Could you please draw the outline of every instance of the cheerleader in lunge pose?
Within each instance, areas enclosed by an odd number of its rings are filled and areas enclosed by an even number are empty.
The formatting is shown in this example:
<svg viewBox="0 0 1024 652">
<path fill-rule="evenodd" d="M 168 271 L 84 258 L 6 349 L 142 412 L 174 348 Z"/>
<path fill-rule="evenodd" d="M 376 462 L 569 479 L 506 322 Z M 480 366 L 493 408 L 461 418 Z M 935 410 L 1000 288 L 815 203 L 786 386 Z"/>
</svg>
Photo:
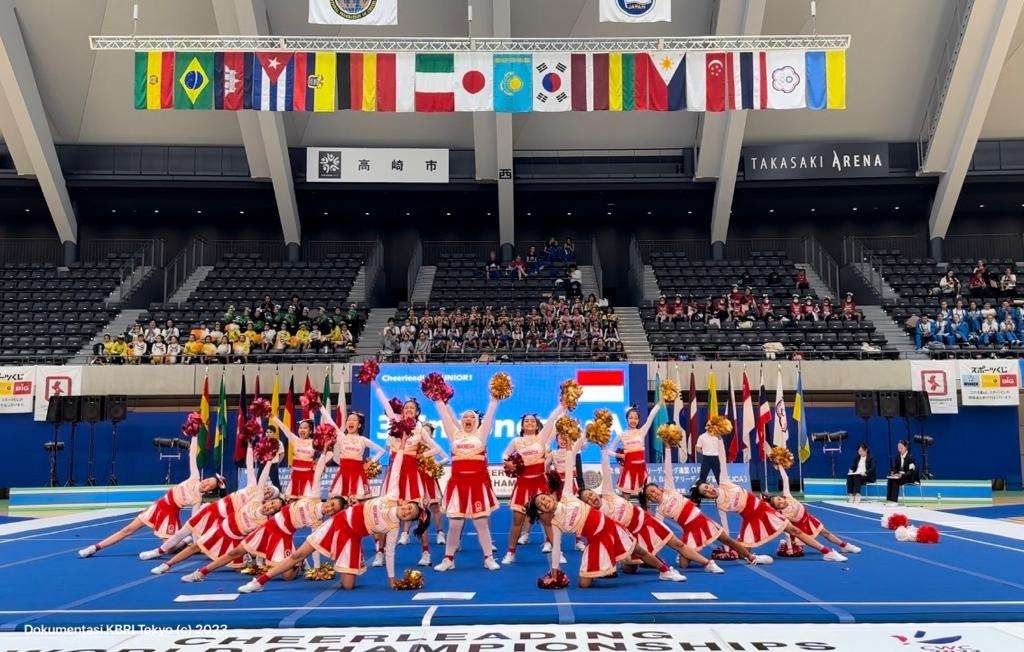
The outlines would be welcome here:
<svg viewBox="0 0 1024 652">
<path fill-rule="evenodd" d="M 719 458 L 721 469 L 721 481 L 717 487 L 706 482 L 696 485 L 691 492 L 691 499 L 698 504 L 702 497 L 714 500 L 719 510 L 722 526 L 728 531 L 728 512 L 740 513 L 741 520 L 739 539 L 746 547 L 755 548 L 772 540 L 784 532 L 793 536 L 821 552 L 825 561 L 842 562 L 848 560 L 845 556 L 820 544 L 816 539 L 795 527 L 787 519 L 768 503 L 752 493 L 731 482 L 728 472 L 725 455 L 724 446 L 719 446 Z"/>
<path fill-rule="evenodd" d="M 441 573 L 455 568 L 454 555 L 459 545 L 465 520 L 470 519 L 474 525 L 484 557 L 483 566 L 489 570 L 497 570 L 501 567 L 494 559 L 489 523 L 489 516 L 498 506 L 491 481 L 487 463 L 487 442 L 493 426 L 494 416 L 500 401 L 492 397 L 482 420 L 477 412 L 470 410 L 464 411 L 459 421 L 446 401 L 436 400 L 435 405 L 441 417 L 445 434 L 451 442 L 451 474 L 447 484 L 444 502 L 449 524 L 449 529 L 444 559 L 433 569 Z"/>
<path fill-rule="evenodd" d="M 357 576 L 367 571 L 362 556 L 362 539 L 372 535 L 382 535 L 385 539 L 385 554 L 389 586 L 395 587 L 395 573 L 394 556 L 399 530 L 403 522 L 419 522 L 416 533 L 420 536 L 429 524 L 429 513 L 415 501 L 399 501 L 398 483 L 399 477 L 397 473 L 390 476 L 383 496 L 358 503 L 336 513 L 314 530 L 300 548 L 267 571 L 237 589 L 242 593 L 259 592 L 270 579 L 284 574 L 301 563 L 316 549 L 334 560 L 334 568 L 341 575 L 340 586 L 346 590 L 354 588 Z M 404 448 L 399 450 L 395 463 L 400 464 L 405 454 Z"/>
<path fill-rule="evenodd" d="M 664 403 L 660 400 L 651 407 L 646 421 L 641 425 L 639 410 L 634 406 L 629 408 L 626 413 L 627 428 L 608 445 L 611 450 L 615 450 L 618 443 L 621 439 L 623 449 L 622 470 L 616 487 L 622 492 L 628 495 L 635 495 L 641 492 L 643 488 L 647 483 L 647 473 L 645 443 L 648 432 L 658 412 Z"/>
<path fill-rule="evenodd" d="M 310 419 L 303 419 L 298 422 L 297 435 L 287 428 L 283 422 L 275 415 L 269 418 L 268 423 L 278 428 L 280 432 L 286 436 L 294 451 L 291 463 L 291 474 L 288 488 L 284 492 L 286 497 L 291 499 L 303 496 L 312 484 L 314 471 L 315 457 L 314 445 L 312 438 L 315 423 Z"/>
<path fill-rule="evenodd" d="M 698 505 L 679 492 L 675 486 L 672 467 L 671 446 L 664 449 L 664 488 L 652 483 L 647 484 L 639 496 L 640 506 L 646 510 L 649 504 L 655 504 L 658 515 L 676 522 L 682 529 L 681 542 L 698 551 L 714 541 L 720 541 L 726 546 L 736 551 L 741 558 L 746 560 L 751 564 L 772 564 L 773 558 L 767 555 L 755 555 L 745 546 L 733 538 L 719 525 L 702 513 Z M 680 566 L 686 563 L 684 559 L 679 559 Z"/>
<path fill-rule="evenodd" d="M 543 493 L 536 496 L 530 504 L 528 513 L 532 521 L 539 520 L 550 525 L 553 531 L 553 549 L 550 557 L 552 571 L 559 572 L 561 531 L 571 532 L 584 541 L 578 584 L 580 588 L 589 588 L 595 579 L 616 574 L 617 563 L 636 555 L 644 562 L 661 570 L 659 578 L 668 581 L 685 581 L 685 577 L 661 562 L 642 547 L 625 528 L 577 497 L 564 491 L 559 501 L 550 493 Z M 582 436 L 569 448 L 573 457 L 585 446 L 586 440 Z M 576 466 L 570 462 L 564 472 L 567 479 L 574 480 Z"/>
<path fill-rule="evenodd" d="M 639 546 L 657 560 L 656 568 L 662 569 L 667 567 L 657 556 L 660 550 L 667 545 L 678 553 L 680 560 L 692 561 L 703 567 L 708 572 L 717 574 L 725 572 L 712 560 L 706 559 L 698 551 L 683 543 L 655 516 L 620 496 L 612 489 L 610 453 L 608 447 L 601 450 L 602 478 L 601 494 L 589 489 L 584 489 L 580 497 L 592 507 L 600 510 L 607 516 L 627 529 L 636 539 Z M 637 566 L 634 562 L 623 567 L 626 572 L 636 572 Z M 678 571 L 669 567 L 661 572 L 670 576 Z"/>
<path fill-rule="evenodd" d="M 524 529 L 526 507 L 537 494 L 547 492 L 548 488 L 545 470 L 546 452 L 550 446 L 556 420 L 566 411 L 561 401 L 552 412 L 542 426 L 538 416 L 534 414 L 528 414 L 522 417 L 520 436 L 510 441 L 502 456 L 505 461 L 514 453 L 522 458 L 523 468 L 516 480 L 508 506 L 513 513 L 512 525 L 509 534 L 508 550 L 501 563 L 506 564 L 514 563 L 517 545 L 524 545 L 528 542 L 529 528 Z M 545 535 L 544 552 L 550 551 L 551 534 L 549 526 L 543 525 Z"/>
<path fill-rule="evenodd" d="M 385 449 L 363 435 L 365 417 L 357 411 L 346 415 L 343 404 L 341 404 L 343 428 L 335 424 L 328 409 L 321 407 L 322 422 L 334 426 L 337 434 L 333 450 L 333 459 L 339 466 L 329 492 L 330 496 L 343 496 L 349 499 L 364 500 L 370 498 L 372 494 L 366 472 L 363 452 L 368 448 L 373 452 L 370 462 L 376 462 L 385 454 Z"/>
<path fill-rule="evenodd" d="M 772 506 L 778 511 L 798 530 L 811 537 L 815 538 L 820 535 L 846 553 L 861 553 L 860 547 L 843 540 L 828 530 L 807 508 L 804 504 L 794 498 L 791 493 L 788 475 L 783 466 L 777 462 L 776 466 L 782 480 L 782 494 L 769 497 L 765 496 Z M 785 539 L 780 544 L 780 556 L 803 556 L 802 546 L 787 532 Z"/>
<path fill-rule="evenodd" d="M 98 551 L 116 544 L 144 527 L 149 527 L 160 539 L 167 539 L 178 531 L 180 523 L 180 510 L 185 507 L 193 508 L 201 503 L 204 495 L 225 487 L 224 478 L 218 474 L 202 480 L 197 462 L 198 444 L 196 438 L 192 437 L 189 449 L 190 474 L 188 478 L 170 489 L 167 493 L 141 512 L 126 526 L 99 542 L 77 551 L 81 558 L 90 557 Z"/>
<path fill-rule="evenodd" d="M 344 499 L 339 496 L 333 496 L 322 502 L 319 495 L 320 480 L 330 456 L 322 455 L 316 465 L 313 484 L 308 494 L 287 504 L 262 526 L 247 535 L 240 544 L 226 554 L 207 565 L 182 577 L 183 582 L 202 582 L 210 572 L 223 566 L 241 560 L 246 553 L 273 565 L 290 556 L 294 549 L 294 534 L 298 529 L 309 527 L 316 529 L 323 521 L 346 506 Z M 284 580 L 291 580 L 298 576 L 299 566 L 294 566 L 283 574 Z"/>
</svg>

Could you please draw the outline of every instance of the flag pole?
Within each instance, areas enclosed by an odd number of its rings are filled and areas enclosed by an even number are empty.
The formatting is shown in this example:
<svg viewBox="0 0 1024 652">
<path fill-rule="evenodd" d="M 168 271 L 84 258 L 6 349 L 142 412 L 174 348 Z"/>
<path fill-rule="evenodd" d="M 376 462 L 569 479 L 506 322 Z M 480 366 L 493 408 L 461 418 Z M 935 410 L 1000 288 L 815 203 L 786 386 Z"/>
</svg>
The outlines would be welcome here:
<svg viewBox="0 0 1024 652">
<path fill-rule="evenodd" d="M 804 490 L 802 468 L 803 462 L 800 450 L 803 444 L 801 440 L 801 433 L 803 433 L 803 437 L 808 437 L 806 423 L 806 408 L 802 390 L 802 362 L 798 362 L 798 384 L 801 390 L 800 399 L 800 420 L 798 424 L 797 442 L 798 446 L 798 452 L 797 454 L 799 483 L 801 494 Z M 808 440 L 808 446 L 810 446 L 809 438 Z"/>
<path fill-rule="evenodd" d="M 765 425 L 765 431 L 764 442 L 761 447 L 761 451 L 763 466 L 763 473 L 764 491 L 768 492 L 768 480 L 767 459 L 767 455 L 763 449 L 764 447 L 769 445 L 769 441 L 767 431 L 767 422 Z M 763 362 L 759 363 L 761 384 L 762 389 L 764 385 Z"/>
<path fill-rule="evenodd" d="M 224 473 L 224 456 L 223 451 L 224 447 L 223 443 L 223 439 L 226 435 L 226 433 L 220 433 L 222 440 L 219 464 L 219 473 L 222 477 Z M 222 365 L 221 374 L 221 384 L 223 387 L 223 379 L 226 371 L 226 367 Z M 220 421 L 220 411 L 221 407 L 218 403 L 218 428 Z M 216 449 L 216 434 L 214 444 Z"/>
</svg>

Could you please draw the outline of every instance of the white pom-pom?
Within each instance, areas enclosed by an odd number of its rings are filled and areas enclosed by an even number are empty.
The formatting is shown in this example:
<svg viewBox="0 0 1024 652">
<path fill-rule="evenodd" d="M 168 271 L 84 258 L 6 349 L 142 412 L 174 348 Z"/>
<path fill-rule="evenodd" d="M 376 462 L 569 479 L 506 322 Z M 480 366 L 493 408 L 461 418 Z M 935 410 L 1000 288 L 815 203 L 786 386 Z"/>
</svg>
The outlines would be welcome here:
<svg viewBox="0 0 1024 652">
<path fill-rule="evenodd" d="M 901 526 L 895 530 L 895 536 L 898 541 L 905 542 L 911 542 L 916 541 L 918 530 L 918 528 L 914 526 Z"/>
<path fill-rule="evenodd" d="M 882 527 L 888 529 L 888 525 L 889 519 L 891 515 L 887 513 L 881 516 L 880 523 Z"/>
</svg>

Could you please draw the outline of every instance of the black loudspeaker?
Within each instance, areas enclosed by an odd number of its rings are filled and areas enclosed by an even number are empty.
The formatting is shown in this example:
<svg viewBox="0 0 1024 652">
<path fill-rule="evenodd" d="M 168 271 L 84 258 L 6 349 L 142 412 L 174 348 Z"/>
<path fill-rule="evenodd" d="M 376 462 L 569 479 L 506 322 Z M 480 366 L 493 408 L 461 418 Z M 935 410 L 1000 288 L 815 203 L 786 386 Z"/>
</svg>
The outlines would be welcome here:
<svg viewBox="0 0 1024 652">
<path fill-rule="evenodd" d="M 105 397 L 104 404 L 105 420 L 109 421 L 113 423 L 118 423 L 125 420 L 127 411 L 127 397 L 123 395 L 118 395 L 114 396 L 109 396 Z"/>
<path fill-rule="evenodd" d="M 81 419 L 80 409 L 81 405 L 80 396 L 60 396 L 61 408 L 61 415 L 63 423 L 78 423 Z"/>
<path fill-rule="evenodd" d="M 900 416 L 900 397 L 898 392 L 879 392 L 879 415 L 886 418 L 894 418 Z"/>
<path fill-rule="evenodd" d="M 919 401 L 918 410 L 918 418 L 923 419 L 930 417 L 932 415 L 930 401 L 926 392 L 922 391 L 917 393 Z"/>
<path fill-rule="evenodd" d="M 61 397 L 55 396 L 48 402 L 46 420 L 48 423 L 55 424 L 59 424 L 63 422 L 62 417 L 62 404 Z"/>
<path fill-rule="evenodd" d="M 868 419 L 876 415 L 877 408 L 877 397 L 875 392 L 857 392 L 855 395 L 855 411 L 858 418 Z"/>
<path fill-rule="evenodd" d="M 904 391 L 900 393 L 900 400 L 901 416 L 909 418 L 918 418 L 920 415 L 920 396 L 921 392 L 909 391 Z"/>
<path fill-rule="evenodd" d="M 103 404 L 102 397 L 98 396 L 83 396 L 81 399 L 81 420 L 90 423 L 96 423 L 103 420 Z"/>
</svg>

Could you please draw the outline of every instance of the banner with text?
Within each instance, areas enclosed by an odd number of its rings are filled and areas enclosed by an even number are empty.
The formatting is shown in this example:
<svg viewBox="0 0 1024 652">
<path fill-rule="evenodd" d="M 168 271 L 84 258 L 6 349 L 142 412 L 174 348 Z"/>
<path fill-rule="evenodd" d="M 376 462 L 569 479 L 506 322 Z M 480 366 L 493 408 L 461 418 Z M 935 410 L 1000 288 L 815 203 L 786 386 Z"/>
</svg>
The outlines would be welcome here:
<svg viewBox="0 0 1024 652">
<path fill-rule="evenodd" d="M 45 421 L 50 400 L 55 397 L 62 396 L 80 396 L 82 392 L 82 366 L 38 366 L 36 369 L 34 421 Z"/>
<path fill-rule="evenodd" d="M 961 397 L 964 405 L 994 406 L 1019 405 L 1020 375 L 1020 366 L 1016 360 L 984 359 L 982 360 L 958 360 L 957 364 L 961 386 Z"/>
<path fill-rule="evenodd" d="M 36 370 L 36 366 L 23 366 L 19 367 L 0 367 L 0 413 L 24 413 L 31 412 L 32 408 Z"/>
<path fill-rule="evenodd" d="M 888 176 L 890 171 L 888 143 L 846 143 L 842 144 L 803 144 L 742 147 L 744 178 L 748 180 L 824 179 L 838 179 Z"/>
<path fill-rule="evenodd" d="M 932 414 L 958 414 L 957 382 L 957 362 L 950 360 L 911 360 L 911 386 L 914 391 L 922 391 L 926 393 L 929 399 Z"/>
<path fill-rule="evenodd" d="M 449 183 L 449 151 L 445 149 L 347 148 L 309 147 L 307 151 L 307 181 L 327 183 L 421 183 L 444 184 Z"/>
<path fill-rule="evenodd" d="M 314 24 L 367 25 L 396 25 L 398 21 L 398 0 L 309 0 L 308 22 Z"/>
</svg>

